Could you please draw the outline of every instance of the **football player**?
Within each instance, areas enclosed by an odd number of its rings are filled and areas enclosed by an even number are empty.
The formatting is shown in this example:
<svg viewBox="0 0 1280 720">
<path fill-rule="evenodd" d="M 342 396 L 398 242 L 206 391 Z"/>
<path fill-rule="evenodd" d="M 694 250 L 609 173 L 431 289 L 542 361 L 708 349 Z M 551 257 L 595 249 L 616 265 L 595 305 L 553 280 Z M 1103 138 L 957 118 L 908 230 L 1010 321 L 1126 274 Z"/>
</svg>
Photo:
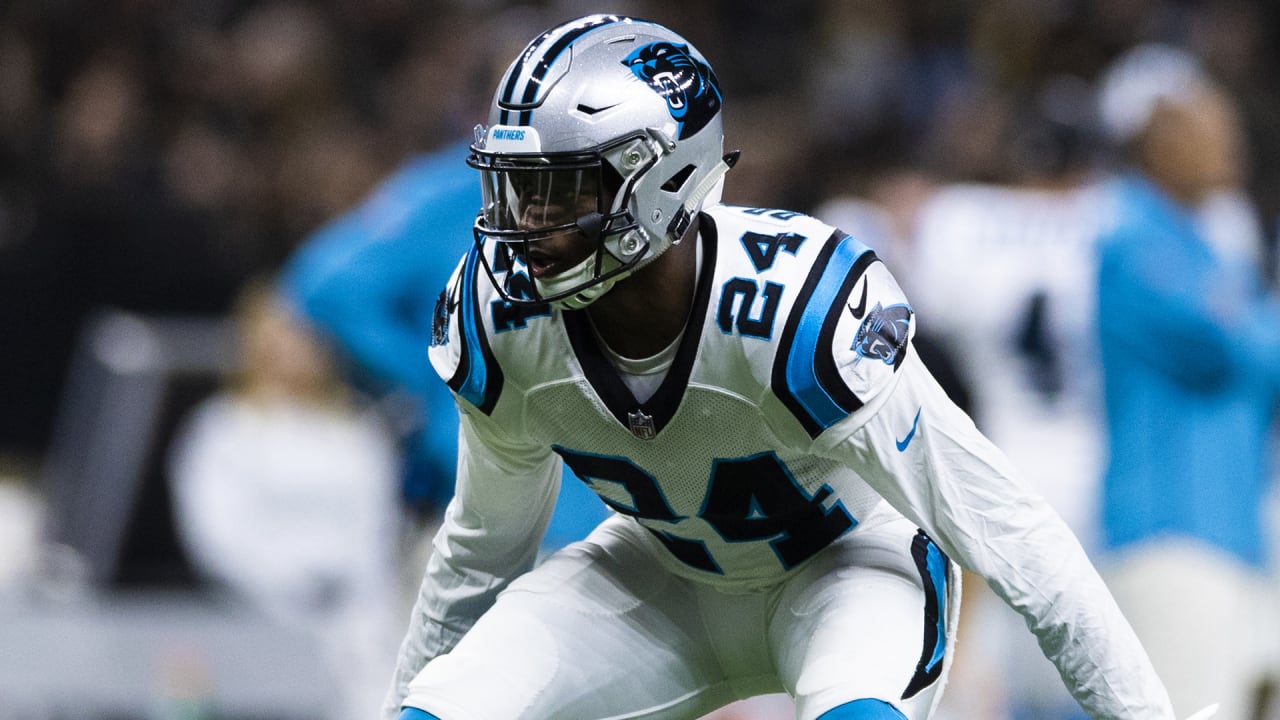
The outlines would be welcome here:
<svg viewBox="0 0 1280 720">
<path fill-rule="evenodd" d="M 719 192 L 737 154 L 724 154 L 720 86 L 706 60 L 683 38 L 662 26 L 628 17 L 593 15 L 555 27 L 533 39 L 500 81 L 486 127 L 478 128 L 468 163 L 479 171 L 484 196 L 472 250 L 462 259 L 437 305 L 431 363 L 456 396 L 461 412 L 457 489 L 434 545 L 385 709 L 386 718 L 456 720 L 531 718 L 693 718 L 742 697 L 785 690 L 804 720 L 928 718 L 938 701 L 954 648 L 960 567 L 972 570 L 1023 616 L 1079 703 L 1095 718 L 1173 718 L 1168 697 L 1137 640 L 1069 528 L 942 391 L 913 351 L 914 312 L 894 279 L 868 246 L 817 219 L 784 210 L 723 206 Z M 590 536 L 533 567 L 539 539 L 556 498 L 561 460 L 614 511 Z"/>
</svg>

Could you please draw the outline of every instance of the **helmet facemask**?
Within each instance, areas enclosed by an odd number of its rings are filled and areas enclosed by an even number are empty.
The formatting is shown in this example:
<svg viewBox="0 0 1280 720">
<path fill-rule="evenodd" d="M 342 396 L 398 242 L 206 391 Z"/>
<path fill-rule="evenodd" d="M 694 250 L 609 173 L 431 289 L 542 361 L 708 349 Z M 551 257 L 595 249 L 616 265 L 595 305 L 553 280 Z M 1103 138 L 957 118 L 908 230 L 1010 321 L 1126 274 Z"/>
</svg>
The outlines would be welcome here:
<svg viewBox="0 0 1280 720">
<path fill-rule="evenodd" d="M 552 304 L 569 310 L 585 307 L 638 267 L 652 244 L 630 209 L 635 184 L 654 164 L 658 155 L 642 134 L 580 153 L 490 154 L 476 149 L 467 163 L 481 172 L 483 205 L 473 231 L 486 270 L 505 301 L 520 305 Z M 541 267 L 548 245 L 557 247 L 556 264 L 548 268 Z M 565 255 L 564 247 L 571 246 L 578 252 Z M 491 128 L 485 134 L 501 133 L 503 128 Z"/>
</svg>

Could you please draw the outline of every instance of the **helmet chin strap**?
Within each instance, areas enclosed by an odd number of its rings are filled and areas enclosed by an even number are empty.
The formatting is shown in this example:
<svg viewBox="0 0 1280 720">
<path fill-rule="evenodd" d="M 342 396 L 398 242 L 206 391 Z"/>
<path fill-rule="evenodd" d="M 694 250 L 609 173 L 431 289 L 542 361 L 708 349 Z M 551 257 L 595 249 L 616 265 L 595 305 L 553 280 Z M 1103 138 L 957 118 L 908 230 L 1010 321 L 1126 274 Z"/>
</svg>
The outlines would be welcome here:
<svg viewBox="0 0 1280 720">
<path fill-rule="evenodd" d="M 576 265 L 550 278 L 534 278 L 535 286 L 541 296 L 552 296 L 568 291 L 577 286 L 588 284 L 597 274 L 607 272 L 613 268 L 604 267 L 612 257 L 603 251 L 601 233 L 605 216 L 598 212 L 592 212 L 579 217 L 575 223 L 580 231 L 587 237 L 595 240 L 597 249 Z M 551 301 L 551 305 L 560 309 L 575 310 L 585 307 L 609 290 L 617 280 L 611 278 L 586 287 L 580 291 L 560 299 Z M 596 267 L 597 263 L 601 264 L 600 269 Z"/>
<path fill-rule="evenodd" d="M 667 233 L 673 244 L 680 242 L 690 225 L 694 214 L 701 210 L 702 204 L 709 194 L 720 187 L 725 175 L 737 162 L 741 152 L 735 150 L 725 155 L 695 187 L 668 226 Z M 534 282 L 540 294 L 544 296 L 556 295 L 579 285 L 587 284 L 597 273 L 596 263 L 601 262 L 600 273 L 607 273 L 621 264 L 601 247 L 581 262 L 551 278 L 536 278 Z M 618 281 L 651 262 L 658 254 L 653 254 L 639 262 L 629 271 L 589 286 L 578 292 L 550 303 L 560 309 L 575 310 L 586 307 L 611 289 Z M 576 223 L 581 231 L 588 236 L 599 239 L 603 223 L 603 215 L 594 212 L 581 216 Z M 603 265 L 613 262 L 616 267 L 608 268 Z"/>
<path fill-rule="evenodd" d="M 551 296 L 567 291 L 574 287 L 588 283 L 595 275 L 595 268 L 598 251 L 588 255 L 585 259 L 576 265 L 550 278 L 535 278 L 534 282 L 540 295 Z M 615 276 L 584 288 L 580 291 L 549 303 L 553 306 L 567 310 L 576 310 L 588 306 L 611 288 L 621 276 Z M 602 262 L 608 262 L 611 256 L 606 253 Z M 606 268 L 601 269 L 607 272 Z"/>
<path fill-rule="evenodd" d="M 667 234 L 673 243 L 679 243 L 690 226 L 693 217 L 702 207 L 703 202 L 711 191 L 716 188 L 730 169 L 735 165 L 739 158 L 741 152 L 736 150 L 723 156 L 722 160 L 712 167 L 708 173 L 693 190 L 672 219 L 667 228 Z"/>
</svg>

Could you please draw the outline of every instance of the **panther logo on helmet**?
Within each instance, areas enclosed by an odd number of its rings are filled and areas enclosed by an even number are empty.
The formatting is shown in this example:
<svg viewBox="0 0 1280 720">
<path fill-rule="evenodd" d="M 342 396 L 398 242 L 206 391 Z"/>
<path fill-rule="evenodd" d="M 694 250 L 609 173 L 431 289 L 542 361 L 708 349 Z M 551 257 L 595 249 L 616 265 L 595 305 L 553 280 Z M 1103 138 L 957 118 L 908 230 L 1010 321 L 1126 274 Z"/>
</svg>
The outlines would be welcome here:
<svg viewBox="0 0 1280 720">
<path fill-rule="evenodd" d="M 641 79 L 666 100 L 670 114 L 679 124 L 678 139 L 684 139 L 698 132 L 715 116 L 723 103 L 718 80 L 710 67 L 690 53 L 688 46 L 663 41 L 651 43 L 639 48 L 626 57 L 623 62 L 637 78 Z"/>
</svg>

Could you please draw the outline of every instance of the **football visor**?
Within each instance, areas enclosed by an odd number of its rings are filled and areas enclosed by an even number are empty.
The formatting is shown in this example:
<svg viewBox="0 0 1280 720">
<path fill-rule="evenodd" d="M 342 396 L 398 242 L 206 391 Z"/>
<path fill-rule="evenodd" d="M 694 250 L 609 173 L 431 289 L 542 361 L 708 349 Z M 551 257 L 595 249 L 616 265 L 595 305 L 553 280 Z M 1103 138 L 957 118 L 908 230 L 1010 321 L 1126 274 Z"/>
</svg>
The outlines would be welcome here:
<svg viewBox="0 0 1280 720">
<path fill-rule="evenodd" d="M 553 304 L 570 309 L 584 307 L 605 291 L 644 256 L 644 243 L 614 253 L 617 238 L 638 226 L 628 211 L 612 211 L 622 179 L 598 154 L 550 155 L 519 158 L 474 152 L 467 163 L 480 172 L 483 204 L 474 226 L 474 237 L 485 271 L 504 300 L 517 305 Z M 574 256 L 560 257 L 554 275 L 532 278 L 527 271 L 530 257 L 538 257 L 540 241 L 563 237 L 564 233 L 574 233 L 576 241 L 568 244 L 581 251 Z"/>
</svg>

